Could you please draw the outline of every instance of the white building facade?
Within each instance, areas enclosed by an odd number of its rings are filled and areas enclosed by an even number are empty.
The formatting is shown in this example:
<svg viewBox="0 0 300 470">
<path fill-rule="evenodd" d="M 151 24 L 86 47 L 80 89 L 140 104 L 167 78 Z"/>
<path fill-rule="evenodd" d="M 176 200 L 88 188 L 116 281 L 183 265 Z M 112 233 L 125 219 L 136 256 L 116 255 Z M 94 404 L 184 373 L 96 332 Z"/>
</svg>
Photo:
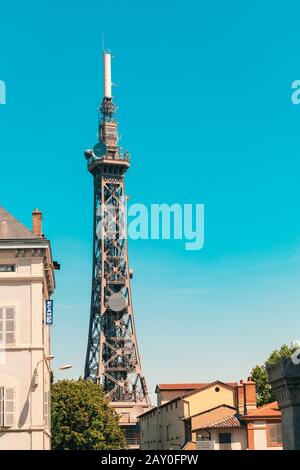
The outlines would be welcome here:
<svg viewBox="0 0 300 470">
<path fill-rule="evenodd" d="M 45 303 L 55 291 L 54 270 L 50 242 L 42 236 L 42 214 L 36 209 L 33 214 L 33 227 L 30 231 L 4 209 L 0 207 L 0 450 L 50 450 L 51 440 L 50 417 L 50 387 L 51 383 L 50 356 L 50 326 L 46 325 Z"/>
</svg>

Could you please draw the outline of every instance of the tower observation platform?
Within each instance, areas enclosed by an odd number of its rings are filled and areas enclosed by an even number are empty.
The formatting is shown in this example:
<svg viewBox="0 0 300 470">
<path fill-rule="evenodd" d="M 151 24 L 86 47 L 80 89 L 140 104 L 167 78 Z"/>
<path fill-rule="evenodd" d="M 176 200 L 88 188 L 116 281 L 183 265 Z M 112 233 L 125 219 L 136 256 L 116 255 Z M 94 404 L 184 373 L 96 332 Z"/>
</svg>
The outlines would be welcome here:
<svg viewBox="0 0 300 470">
<path fill-rule="evenodd" d="M 111 67 L 111 53 L 103 52 L 104 70 L 104 95 L 100 110 L 98 141 L 94 147 L 85 151 L 89 173 L 93 174 L 94 185 L 93 262 L 91 304 L 89 330 L 84 376 L 86 380 L 91 380 L 101 385 L 111 405 L 120 414 L 120 424 L 124 429 L 128 447 L 139 447 L 139 432 L 137 424 L 137 417 L 149 408 L 150 404 L 145 380 L 142 373 L 134 320 L 130 282 L 133 273 L 129 269 L 125 201 L 124 176 L 130 165 L 130 155 L 118 146 L 118 124 L 116 120 L 116 108 L 112 98 Z"/>
</svg>

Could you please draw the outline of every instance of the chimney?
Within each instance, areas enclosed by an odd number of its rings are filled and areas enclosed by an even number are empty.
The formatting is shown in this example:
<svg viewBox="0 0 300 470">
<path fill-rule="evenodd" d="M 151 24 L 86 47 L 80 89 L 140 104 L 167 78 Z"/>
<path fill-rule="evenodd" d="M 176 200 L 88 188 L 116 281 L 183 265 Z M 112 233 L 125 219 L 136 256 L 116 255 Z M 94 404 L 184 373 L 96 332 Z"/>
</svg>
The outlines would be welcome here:
<svg viewBox="0 0 300 470">
<path fill-rule="evenodd" d="M 243 415 L 245 412 L 245 406 L 244 389 L 243 380 L 239 380 L 241 381 L 236 385 L 235 389 L 236 391 L 236 406 L 238 414 Z"/>
<path fill-rule="evenodd" d="M 256 399 L 256 384 L 252 379 L 252 377 L 248 377 L 247 382 L 242 385 L 244 385 L 245 413 L 246 414 L 251 411 L 255 410 L 257 408 Z"/>
<path fill-rule="evenodd" d="M 33 211 L 32 216 L 32 231 L 38 238 L 42 238 L 43 237 L 42 230 L 42 212 L 40 212 L 37 208 Z"/>
</svg>

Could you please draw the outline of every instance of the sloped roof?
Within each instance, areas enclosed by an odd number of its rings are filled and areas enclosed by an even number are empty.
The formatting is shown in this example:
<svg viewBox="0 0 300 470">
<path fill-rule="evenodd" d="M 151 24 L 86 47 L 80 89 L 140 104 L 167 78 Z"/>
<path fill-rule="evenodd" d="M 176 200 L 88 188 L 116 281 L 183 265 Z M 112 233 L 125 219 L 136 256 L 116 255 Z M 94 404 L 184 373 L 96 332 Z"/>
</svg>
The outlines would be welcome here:
<svg viewBox="0 0 300 470">
<path fill-rule="evenodd" d="M 206 389 L 219 385 L 223 387 L 228 389 L 233 390 L 237 384 L 233 382 L 225 382 L 227 383 L 217 380 L 211 383 L 203 384 L 203 386 L 196 388 L 184 394 L 184 397 L 188 397 L 200 392 Z"/>
<path fill-rule="evenodd" d="M 156 386 L 156 390 L 158 387 L 161 391 L 168 390 L 166 391 L 177 390 L 196 390 L 211 386 L 212 385 L 217 383 L 221 383 L 222 384 L 224 382 L 215 381 L 214 382 L 206 383 L 181 383 L 163 384 L 159 384 Z M 228 382 L 223 384 L 231 387 L 235 387 L 236 383 L 234 382 Z"/>
<path fill-rule="evenodd" d="M 37 239 L 36 235 L 35 235 L 7 211 L 2 207 L 0 207 L 0 240 L 13 240 L 20 239 L 18 240 L 33 239 Z"/>
<path fill-rule="evenodd" d="M 269 403 L 258 408 L 248 413 L 242 418 L 247 418 L 272 417 L 281 417 L 281 412 L 278 406 L 277 400 L 273 402 Z"/>
<path fill-rule="evenodd" d="M 171 383 L 173 384 L 158 384 L 157 387 L 158 388 L 161 390 L 191 390 L 199 388 L 201 388 L 208 385 L 208 383 L 181 383 L 177 384 Z"/>
<path fill-rule="evenodd" d="M 224 418 L 220 420 L 208 424 L 202 427 L 204 428 L 201 429 L 212 429 L 217 428 L 221 429 L 230 428 L 241 428 L 242 426 L 239 420 L 236 416 L 229 416 L 231 417 Z"/>
</svg>

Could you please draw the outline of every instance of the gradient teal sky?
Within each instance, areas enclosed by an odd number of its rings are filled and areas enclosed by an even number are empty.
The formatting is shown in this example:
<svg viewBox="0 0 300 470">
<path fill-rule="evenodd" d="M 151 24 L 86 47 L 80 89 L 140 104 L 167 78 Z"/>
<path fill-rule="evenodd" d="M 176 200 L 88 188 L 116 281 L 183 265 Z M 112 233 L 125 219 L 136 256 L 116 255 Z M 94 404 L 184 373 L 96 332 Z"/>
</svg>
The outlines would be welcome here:
<svg viewBox="0 0 300 470">
<path fill-rule="evenodd" d="M 300 249 L 299 189 L 300 157 L 299 133 L 300 107 L 291 103 L 291 83 L 300 77 L 299 46 L 300 2 L 220 1 L 130 1 L 14 1 L 1 0 L 0 9 L 0 77 L 7 85 L 7 104 L 0 107 L 1 205 L 29 226 L 33 207 L 39 207 L 44 212 L 44 231 L 51 240 L 55 257 L 63 267 L 56 277 L 55 322 L 52 332 L 52 342 L 55 364 L 71 363 L 75 366 L 63 376 L 76 377 L 83 373 L 89 319 L 92 237 L 92 177 L 87 171 L 83 151 L 96 143 L 97 105 L 102 96 L 102 31 L 105 35 L 105 46 L 113 51 L 113 77 L 123 146 L 132 153 L 132 166 L 126 178 L 126 189 L 133 203 L 205 203 L 205 248 L 198 252 L 186 252 L 182 241 L 129 241 L 130 263 L 134 270 L 133 299 L 143 368 L 151 393 L 158 382 L 233 380 L 246 377 L 254 365 L 263 361 L 272 349 L 300 337 L 299 315 Z"/>
</svg>

